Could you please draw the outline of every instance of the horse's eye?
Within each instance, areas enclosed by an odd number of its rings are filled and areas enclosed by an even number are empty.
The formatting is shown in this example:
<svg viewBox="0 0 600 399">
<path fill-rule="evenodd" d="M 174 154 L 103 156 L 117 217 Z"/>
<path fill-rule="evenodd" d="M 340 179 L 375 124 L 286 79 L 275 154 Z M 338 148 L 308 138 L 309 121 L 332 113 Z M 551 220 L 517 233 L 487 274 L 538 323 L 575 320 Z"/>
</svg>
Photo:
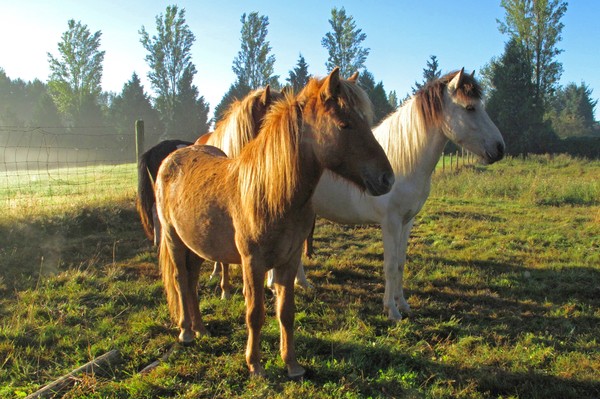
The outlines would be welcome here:
<svg viewBox="0 0 600 399">
<path fill-rule="evenodd" d="M 475 111 L 475 107 L 472 105 L 468 105 L 464 107 L 466 108 L 465 109 L 468 111 Z"/>
<path fill-rule="evenodd" d="M 350 125 L 349 124 L 345 122 L 340 122 L 342 123 L 338 123 L 340 124 L 338 125 L 340 129 L 349 129 L 350 127 Z"/>
</svg>

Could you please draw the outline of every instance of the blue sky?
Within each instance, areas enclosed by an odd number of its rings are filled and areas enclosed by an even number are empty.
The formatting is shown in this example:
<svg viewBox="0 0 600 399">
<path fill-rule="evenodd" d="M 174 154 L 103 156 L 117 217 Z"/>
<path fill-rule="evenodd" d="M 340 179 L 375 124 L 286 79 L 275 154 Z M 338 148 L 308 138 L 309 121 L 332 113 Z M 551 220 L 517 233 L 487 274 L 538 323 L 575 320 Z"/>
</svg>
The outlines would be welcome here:
<svg viewBox="0 0 600 399">
<path fill-rule="evenodd" d="M 155 30 L 155 17 L 163 12 L 169 3 L 186 9 L 186 21 L 197 38 L 192 50 L 192 59 L 198 71 L 194 82 L 213 110 L 236 77 L 231 68 L 233 60 L 240 48 L 241 14 L 256 11 L 270 19 L 268 38 L 276 59 L 275 72 L 283 82 L 297 62 L 300 52 L 305 58 L 311 74 L 324 76 L 327 52 L 321 45 L 321 39 L 330 29 L 329 20 L 332 7 L 344 7 L 367 36 L 362 45 L 371 49 L 365 64 L 378 81 L 383 81 L 386 91 L 395 90 L 401 98 L 422 78 L 422 70 L 431 55 L 436 55 L 444 72 L 462 68 L 479 70 L 494 57 L 501 55 L 507 38 L 498 31 L 496 19 L 503 19 L 504 13 L 499 0 L 411 1 L 327 1 L 323 0 L 287 1 L 191 1 L 169 2 L 153 0 L 108 0 L 98 1 L 76 0 L 3 0 L 0 15 L 0 65 L 11 79 L 47 80 L 49 71 L 46 52 L 58 55 L 57 45 L 69 19 L 80 20 L 93 32 L 102 30 L 101 49 L 106 51 L 102 84 L 103 90 L 120 92 L 135 70 L 148 92 L 152 90 L 146 78 L 148 68 L 144 58 L 146 54 L 139 41 L 139 30 L 143 24 L 151 35 Z M 558 58 L 564 68 L 561 84 L 586 82 L 593 91 L 592 98 L 600 98 L 600 1 L 571 0 L 564 18 L 563 40 L 557 46 L 565 51 Z"/>
</svg>

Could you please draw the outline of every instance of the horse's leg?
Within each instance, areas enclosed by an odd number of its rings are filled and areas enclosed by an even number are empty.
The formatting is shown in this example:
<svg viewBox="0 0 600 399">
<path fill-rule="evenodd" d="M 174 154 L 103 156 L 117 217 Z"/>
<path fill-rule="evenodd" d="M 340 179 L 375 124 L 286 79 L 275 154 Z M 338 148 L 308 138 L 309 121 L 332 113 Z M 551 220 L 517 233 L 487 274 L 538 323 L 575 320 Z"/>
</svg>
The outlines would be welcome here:
<svg viewBox="0 0 600 399">
<path fill-rule="evenodd" d="M 399 251 L 399 263 L 398 267 L 399 273 L 398 284 L 395 293 L 395 300 L 398 306 L 403 312 L 410 313 L 411 309 L 404 296 L 403 283 L 403 277 L 406 260 L 408 239 L 414 222 L 414 218 L 402 226 L 402 231 L 399 237 L 398 249 Z"/>
<path fill-rule="evenodd" d="M 295 279 L 295 283 L 303 288 L 308 289 L 314 288 L 307 279 L 303 265 L 302 261 L 301 259 L 297 268 L 297 273 Z M 270 269 L 267 273 L 267 287 L 272 290 L 274 290 L 274 270 Z"/>
<path fill-rule="evenodd" d="M 308 289 L 312 288 L 312 286 L 307 279 L 302 261 L 301 259 L 297 268 L 297 271 L 295 279 L 295 284 L 296 284 L 306 289 Z"/>
<path fill-rule="evenodd" d="M 222 293 L 221 298 L 224 299 L 229 299 L 231 296 L 231 285 L 229 271 L 229 266 L 231 265 L 224 263 L 220 263 L 221 273 L 221 285 Z"/>
<path fill-rule="evenodd" d="M 295 313 L 294 290 L 294 277 L 296 274 L 296 270 L 298 263 L 294 261 L 280 268 L 274 270 L 274 285 L 277 298 L 277 305 L 276 312 L 280 326 L 280 351 L 282 359 L 286 365 L 288 370 L 288 376 L 291 378 L 296 378 L 304 375 L 305 369 L 297 362 L 294 345 L 294 321 Z"/>
<path fill-rule="evenodd" d="M 383 297 L 384 312 L 387 311 L 389 319 L 397 321 L 401 320 L 402 316 L 398 309 L 394 298 L 399 282 L 399 250 L 398 246 L 401 222 L 398 217 L 394 215 L 390 215 L 382 224 L 382 232 L 384 248 L 384 266 L 385 284 L 384 299 Z"/>
<path fill-rule="evenodd" d="M 209 278 L 211 280 L 221 275 L 221 270 L 222 270 L 220 262 L 215 262 L 213 268 L 213 270 Z"/>
<path fill-rule="evenodd" d="M 260 362 L 260 332 L 265 320 L 264 297 L 264 286 L 265 268 L 262 262 L 254 261 L 249 257 L 242 259 L 242 265 L 244 285 L 244 292 L 246 307 L 246 323 L 248 330 L 248 338 L 246 350 L 246 360 L 251 376 L 264 376 L 265 372 Z"/>
<path fill-rule="evenodd" d="M 313 241 L 313 237 L 316 223 L 316 215 L 313 220 L 312 226 L 309 234 L 304 243 L 304 252 L 305 256 L 310 259 L 314 253 Z"/>
<path fill-rule="evenodd" d="M 204 260 L 194 253 L 188 250 L 188 256 L 187 254 L 188 262 L 187 261 L 188 269 L 188 298 L 187 303 L 189 308 L 188 310 L 191 315 L 191 327 L 197 337 L 204 335 L 209 335 L 203 323 L 199 308 L 199 302 L 197 288 L 200 272 L 200 267 Z"/>
</svg>

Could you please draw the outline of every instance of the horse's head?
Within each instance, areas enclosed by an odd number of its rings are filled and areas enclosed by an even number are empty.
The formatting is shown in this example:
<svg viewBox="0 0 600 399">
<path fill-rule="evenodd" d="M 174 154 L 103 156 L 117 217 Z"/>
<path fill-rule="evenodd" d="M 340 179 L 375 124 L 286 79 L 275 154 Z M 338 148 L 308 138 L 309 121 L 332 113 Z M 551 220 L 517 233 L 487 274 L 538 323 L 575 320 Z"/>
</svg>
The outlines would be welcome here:
<svg viewBox="0 0 600 399">
<path fill-rule="evenodd" d="M 356 83 L 358 74 L 354 74 L 350 79 L 344 80 L 339 78 L 339 68 L 335 68 L 327 78 L 319 80 L 312 78 L 299 95 L 298 100 L 302 108 L 305 131 L 302 140 L 310 144 L 317 159 L 322 167 L 329 169 L 354 183 L 359 187 L 372 195 L 381 195 L 390 191 L 394 181 L 393 171 L 383 150 L 375 139 L 370 127 L 373 115 L 372 106 L 366 94 Z"/>
<path fill-rule="evenodd" d="M 486 163 L 492 163 L 502 159 L 504 154 L 505 144 L 500 132 L 483 107 L 481 89 L 473 75 L 464 74 L 464 68 L 457 72 L 451 73 L 440 79 L 443 89 L 442 107 L 443 111 L 442 130 L 449 139 L 481 157 Z"/>
</svg>

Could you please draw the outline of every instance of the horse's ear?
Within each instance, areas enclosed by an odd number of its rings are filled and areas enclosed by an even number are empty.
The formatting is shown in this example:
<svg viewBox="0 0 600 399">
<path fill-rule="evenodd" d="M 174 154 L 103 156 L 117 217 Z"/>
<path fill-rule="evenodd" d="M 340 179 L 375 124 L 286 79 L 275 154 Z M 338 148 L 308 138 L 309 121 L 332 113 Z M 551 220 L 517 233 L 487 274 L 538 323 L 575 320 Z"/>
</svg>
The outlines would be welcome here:
<svg viewBox="0 0 600 399">
<path fill-rule="evenodd" d="M 337 98 L 339 92 L 340 86 L 339 67 L 335 67 L 326 79 L 322 86 L 320 94 L 323 101 L 326 101 L 333 98 Z"/>
<path fill-rule="evenodd" d="M 348 78 L 348 80 L 352 82 L 356 82 L 358 80 L 359 74 L 357 70 L 353 75 Z"/>
<path fill-rule="evenodd" d="M 475 70 L 473 70 L 471 74 L 471 77 L 474 78 L 475 78 Z"/>
<path fill-rule="evenodd" d="M 452 92 L 456 91 L 461 85 L 462 83 L 464 71 L 464 66 L 450 82 L 448 85 L 449 90 Z"/>
<path fill-rule="evenodd" d="M 271 101 L 270 85 L 267 85 L 264 90 L 262 95 L 261 96 L 261 102 L 265 107 L 269 105 Z"/>
</svg>

